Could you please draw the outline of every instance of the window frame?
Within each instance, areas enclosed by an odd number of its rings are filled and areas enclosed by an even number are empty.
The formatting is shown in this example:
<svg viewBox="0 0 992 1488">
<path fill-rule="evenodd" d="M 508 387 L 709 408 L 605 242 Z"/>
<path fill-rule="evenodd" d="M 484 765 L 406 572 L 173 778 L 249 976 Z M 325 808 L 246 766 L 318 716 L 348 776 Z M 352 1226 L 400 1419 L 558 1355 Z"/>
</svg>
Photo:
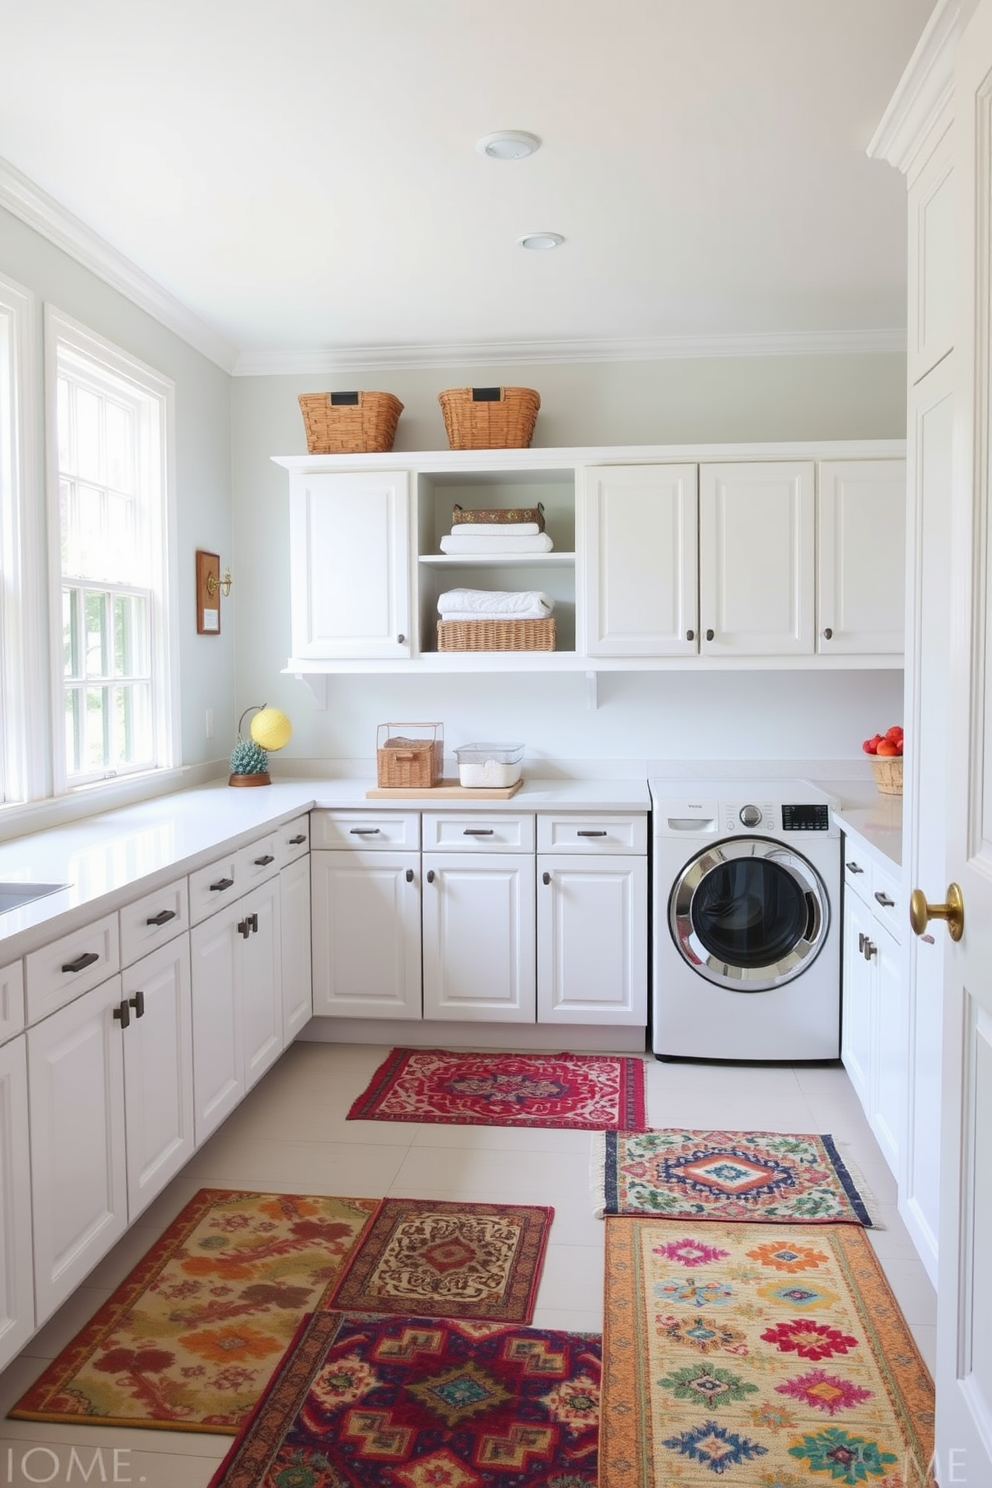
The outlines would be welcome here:
<svg viewBox="0 0 992 1488">
<path fill-rule="evenodd" d="M 175 458 L 173 454 L 175 386 L 172 380 L 49 304 L 45 308 L 46 398 L 48 449 L 49 596 L 51 745 L 54 796 L 106 790 L 118 783 L 175 770 L 179 736 L 177 599 Z M 152 531 L 153 554 L 157 552 L 156 581 L 152 588 L 150 623 L 151 639 L 153 763 L 76 780 L 68 776 L 65 734 L 65 685 L 63 645 L 63 587 L 57 410 L 60 355 L 63 347 L 68 357 L 77 356 L 92 364 L 94 382 L 104 381 L 148 404 L 153 427 L 154 469 L 162 498 L 146 511 Z"/>
</svg>

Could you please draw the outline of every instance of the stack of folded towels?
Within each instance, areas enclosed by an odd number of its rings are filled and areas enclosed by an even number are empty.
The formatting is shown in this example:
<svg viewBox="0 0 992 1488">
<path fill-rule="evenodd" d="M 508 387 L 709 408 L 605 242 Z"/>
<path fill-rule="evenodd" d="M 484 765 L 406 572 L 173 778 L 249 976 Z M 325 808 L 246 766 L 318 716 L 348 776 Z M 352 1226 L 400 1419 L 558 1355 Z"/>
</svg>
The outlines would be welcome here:
<svg viewBox="0 0 992 1488">
<path fill-rule="evenodd" d="M 440 539 L 441 552 L 448 554 L 478 554 L 497 555 L 509 553 L 536 553 L 552 551 L 553 541 L 543 530 L 544 523 L 540 508 L 535 509 L 536 520 L 507 520 L 514 515 L 512 509 L 477 514 L 482 520 L 465 520 L 466 516 L 475 515 L 456 508 L 451 532 Z"/>
<path fill-rule="evenodd" d="M 440 595 L 437 606 L 440 617 L 443 621 L 521 620 L 548 619 L 554 610 L 554 601 L 546 594 L 534 591 L 508 592 L 467 589 L 454 589 Z"/>
</svg>

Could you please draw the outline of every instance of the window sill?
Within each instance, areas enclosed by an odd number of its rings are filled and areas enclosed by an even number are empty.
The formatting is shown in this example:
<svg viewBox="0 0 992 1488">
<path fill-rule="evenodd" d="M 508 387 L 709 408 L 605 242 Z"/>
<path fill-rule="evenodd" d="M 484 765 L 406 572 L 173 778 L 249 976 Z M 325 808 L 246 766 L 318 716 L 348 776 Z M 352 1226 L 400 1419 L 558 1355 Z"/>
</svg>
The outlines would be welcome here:
<svg viewBox="0 0 992 1488">
<path fill-rule="evenodd" d="M 0 803 L 0 841 L 7 841 L 32 832 L 65 825 L 92 815 L 197 785 L 216 778 L 222 766 L 227 770 L 224 760 L 210 763 L 157 770 L 76 787 L 62 795 L 29 802 Z"/>
</svg>

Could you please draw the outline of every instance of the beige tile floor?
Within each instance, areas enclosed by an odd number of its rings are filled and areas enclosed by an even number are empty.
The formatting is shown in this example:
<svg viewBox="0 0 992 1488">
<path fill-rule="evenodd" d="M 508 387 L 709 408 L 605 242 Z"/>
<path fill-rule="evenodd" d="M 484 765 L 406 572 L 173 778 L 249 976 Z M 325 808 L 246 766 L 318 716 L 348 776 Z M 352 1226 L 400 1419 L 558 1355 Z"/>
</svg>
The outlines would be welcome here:
<svg viewBox="0 0 992 1488">
<path fill-rule="evenodd" d="M 593 1217 L 589 1181 L 590 1136 L 587 1132 L 425 1124 L 346 1121 L 346 1112 L 388 1050 L 384 1047 L 298 1043 L 292 1047 L 69 1300 L 0 1376 L 0 1486 L 74 1482 L 146 1484 L 146 1488 L 203 1488 L 232 1442 L 229 1437 L 192 1433 L 42 1424 L 5 1420 L 6 1411 L 104 1300 L 199 1187 L 210 1186 L 377 1197 L 398 1196 L 552 1204 L 555 1212 L 533 1325 L 599 1332 L 602 1325 L 603 1224 Z M 935 1349 L 935 1297 L 931 1286 L 896 1210 L 894 1182 L 842 1067 L 665 1065 L 646 1057 L 648 1125 L 832 1133 L 868 1183 L 883 1229 L 868 1232 L 931 1371 Z"/>
</svg>

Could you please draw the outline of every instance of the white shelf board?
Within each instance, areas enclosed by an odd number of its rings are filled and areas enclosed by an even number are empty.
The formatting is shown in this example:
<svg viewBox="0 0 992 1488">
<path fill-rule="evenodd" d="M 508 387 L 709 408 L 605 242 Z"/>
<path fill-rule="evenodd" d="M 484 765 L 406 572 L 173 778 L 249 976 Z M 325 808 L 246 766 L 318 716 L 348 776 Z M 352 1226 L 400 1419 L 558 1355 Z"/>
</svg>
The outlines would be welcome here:
<svg viewBox="0 0 992 1488">
<path fill-rule="evenodd" d="M 542 553 L 509 553 L 488 555 L 484 553 L 448 554 L 425 554 L 419 556 L 418 562 L 427 567 L 471 567 L 562 566 L 575 567 L 575 553 L 550 551 Z"/>
</svg>

